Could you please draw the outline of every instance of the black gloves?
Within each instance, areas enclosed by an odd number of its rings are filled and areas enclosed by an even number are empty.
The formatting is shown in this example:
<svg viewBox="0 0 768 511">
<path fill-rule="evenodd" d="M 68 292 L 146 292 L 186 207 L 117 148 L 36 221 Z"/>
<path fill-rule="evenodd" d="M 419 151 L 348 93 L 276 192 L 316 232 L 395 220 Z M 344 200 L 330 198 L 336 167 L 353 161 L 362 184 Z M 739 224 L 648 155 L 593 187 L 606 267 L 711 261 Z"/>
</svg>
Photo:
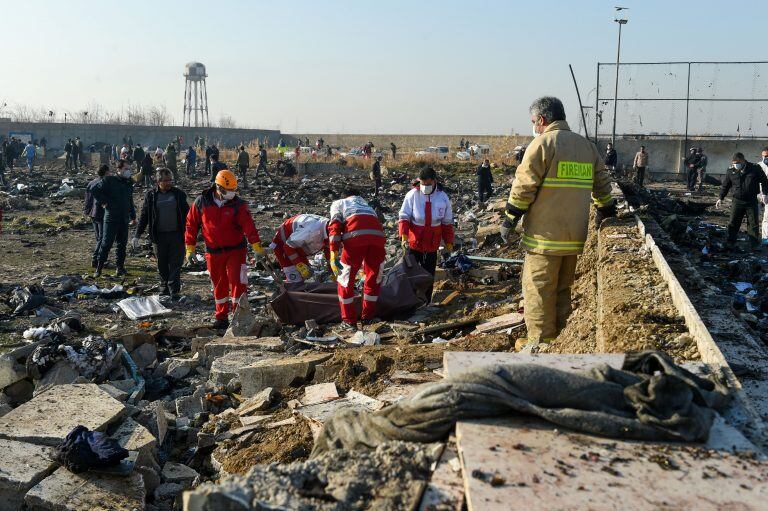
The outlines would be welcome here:
<svg viewBox="0 0 768 511">
<path fill-rule="evenodd" d="M 505 210 L 506 217 L 500 228 L 500 233 L 504 242 L 510 243 L 510 238 L 512 234 L 514 234 L 516 226 L 525 212 L 522 210 L 508 203 Z"/>
<path fill-rule="evenodd" d="M 615 200 L 610 205 L 596 208 L 595 222 L 595 226 L 598 230 L 603 222 L 606 218 L 617 217 L 617 210 Z"/>
</svg>

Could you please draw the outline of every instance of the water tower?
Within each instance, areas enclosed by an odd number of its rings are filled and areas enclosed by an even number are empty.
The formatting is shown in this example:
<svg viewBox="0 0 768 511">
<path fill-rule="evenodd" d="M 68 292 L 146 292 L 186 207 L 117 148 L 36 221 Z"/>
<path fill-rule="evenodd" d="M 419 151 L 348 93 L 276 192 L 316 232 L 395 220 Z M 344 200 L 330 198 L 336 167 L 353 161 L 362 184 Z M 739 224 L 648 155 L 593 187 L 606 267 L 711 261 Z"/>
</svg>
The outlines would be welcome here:
<svg viewBox="0 0 768 511">
<path fill-rule="evenodd" d="M 202 63 L 196 62 L 190 62 L 185 65 L 185 88 L 183 122 L 183 126 L 206 127 L 210 127 L 208 112 L 206 78 L 207 76 L 205 67 Z M 192 117 L 194 111 L 194 124 L 192 124 Z"/>
</svg>

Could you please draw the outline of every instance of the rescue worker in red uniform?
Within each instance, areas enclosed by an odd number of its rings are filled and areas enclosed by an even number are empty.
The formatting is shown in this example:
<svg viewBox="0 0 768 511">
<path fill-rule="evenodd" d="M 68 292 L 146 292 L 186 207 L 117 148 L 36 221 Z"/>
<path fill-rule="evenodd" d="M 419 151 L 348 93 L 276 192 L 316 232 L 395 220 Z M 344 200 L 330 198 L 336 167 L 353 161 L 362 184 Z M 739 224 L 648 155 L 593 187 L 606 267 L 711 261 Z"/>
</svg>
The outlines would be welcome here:
<svg viewBox="0 0 768 511">
<path fill-rule="evenodd" d="M 247 292 L 248 268 L 246 261 L 248 244 L 252 247 L 255 261 L 263 260 L 265 252 L 261 245 L 259 235 L 246 202 L 237 196 L 237 179 L 231 171 L 224 169 L 217 173 L 214 186 L 203 192 L 195 201 L 187 216 L 185 238 L 186 260 L 193 263 L 198 233 L 201 229 L 206 248 L 206 263 L 214 289 L 215 309 L 215 321 L 213 325 L 214 329 L 225 329 L 229 326 L 230 299 L 233 304 L 233 310 L 242 295 Z"/>
<path fill-rule="evenodd" d="M 300 214 L 286 220 L 277 231 L 269 247 L 273 250 L 276 258 L 288 282 L 300 282 L 311 277 L 313 272 L 309 265 L 308 256 L 313 256 L 322 250 L 327 262 L 330 258 L 328 238 L 328 219 L 317 215 L 309 214 Z"/>
<path fill-rule="evenodd" d="M 451 201 L 437 181 L 437 174 L 430 166 L 420 172 L 419 180 L 406 195 L 399 213 L 399 231 L 403 249 L 412 254 L 420 265 L 434 277 L 437 263 L 437 252 L 442 241 L 446 252 L 453 252 L 454 239 L 453 216 Z M 427 297 L 431 302 L 432 285 L 427 291 Z"/>
<path fill-rule="evenodd" d="M 364 199 L 349 191 L 344 194 L 344 198 L 333 202 L 330 209 L 329 240 L 331 269 L 337 277 L 337 285 L 343 328 L 353 331 L 357 329 L 357 314 L 354 304 L 356 275 L 362 265 L 365 277 L 361 319 L 366 323 L 374 319 L 383 275 L 383 267 L 385 260 L 385 235 L 381 224 L 375 211 Z"/>
</svg>

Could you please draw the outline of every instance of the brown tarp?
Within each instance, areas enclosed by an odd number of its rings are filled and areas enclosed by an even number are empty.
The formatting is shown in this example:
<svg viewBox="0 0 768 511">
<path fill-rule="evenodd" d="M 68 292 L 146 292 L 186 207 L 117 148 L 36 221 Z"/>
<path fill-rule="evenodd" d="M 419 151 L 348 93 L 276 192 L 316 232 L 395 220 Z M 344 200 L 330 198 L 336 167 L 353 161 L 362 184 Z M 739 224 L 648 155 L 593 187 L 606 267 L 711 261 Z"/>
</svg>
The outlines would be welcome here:
<svg viewBox="0 0 768 511">
<path fill-rule="evenodd" d="M 275 313 L 283 324 L 301 324 L 312 318 L 319 324 L 341 322 L 336 283 L 301 283 L 299 284 L 286 284 L 286 288 L 277 295 L 270 303 Z M 407 258 L 401 258 L 385 275 L 377 305 L 377 316 L 382 319 L 393 319 L 407 315 L 420 306 L 426 304 L 426 291 L 433 282 L 433 277 L 420 266 L 410 254 Z M 360 296 L 356 296 L 355 305 L 359 313 L 362 305 Z"/>
</svg>

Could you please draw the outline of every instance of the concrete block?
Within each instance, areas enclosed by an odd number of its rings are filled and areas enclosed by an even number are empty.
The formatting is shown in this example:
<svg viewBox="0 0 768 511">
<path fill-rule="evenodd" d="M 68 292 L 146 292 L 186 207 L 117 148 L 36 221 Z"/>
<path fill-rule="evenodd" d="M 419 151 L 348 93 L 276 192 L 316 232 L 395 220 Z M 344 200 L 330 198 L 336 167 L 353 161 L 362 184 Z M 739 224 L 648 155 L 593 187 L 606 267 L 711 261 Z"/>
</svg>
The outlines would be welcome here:
<svg viewBox="0 0 768 511">
<path fill-rule="evenodd" d="M 252 397 L 243 402 L 236 410 L 237 414 L 241 417 L 255 413 L 257 411 L 262 411 L 270 408 L 275 397 L 275 392 L 273 388 L 269 387 L 264 389 Z"/>
<path fill-rule="evenodd" d="M 124 403 L 128 398 L 130 394 L 129 393 L 117 388 L 110 384 L 100 384 L 99 387 L 106 392 L 115 399 Z"/>
<path fill-rule="evenodd" d="M 151 464 L 155 457 L 157 446 L 157 440 L 147 428 L 130 418 L 127 418 L 111 436 L 126 450 L 138 452 L 136 464 L 142 466 Z"/>
<path fill-rule="evenodd" d="M 183 486 L 177 483 L 163 483 L 157 487 L 154 493 L 155 500 L 158 501 L 173 499 L 185 489 Z"/>
<path fill-rule="evenodd" d="M 22 404 L 32 399 L 34 391 L 34 385 L 29 379 L 22 379 L 8 386 L 4 390 L 4 394 L 15 404 Z"/>
<path fill-rule="evenodd" d="M 27 372 L 25 364 L 26 359 L 36 348 L 43 343 L 36 342 L 12 350 L 0 356 L 0 388 L 5 388 L 27 377 Z"/>
<path fill-rule="evenodd" d="M 175 399 L 176 409 L 176 415 L 179 417 L 192 417 L 195 415 L 204 411 L 202 402 L 200 398 L 196 396 L 186 396 Z"/>
<path fill-rule="evenodd" d="M 43 480 L 31 489 L 24 498 L 26 505 L 35 510 L 56 511 L 81 511 L 90 510 L 129 511 L 144 510 L 146 494 L 142 475 L 136 472 L 126 477 L 90 472 L 74 474 L 62 466 L 50 476 Z"/>
<path fill-rule="evenodd" d="M 275 358 L 258 351 L 234 351 L 215 359 L 212 364 L 209 375 L 209 381 L 213 386 L 220 385 L 225 385 L 237 376 L 240 369 L 254 364 L 255 363 L 268 358 Z"/>
<path fill-rule="evenodd" d="M 213 361 L 229 353 L 237 351 L 262 352 L 273 352 L 282 351 L 284 347 L 283 341 L 278 337 L 230 337 L 226 338 L 218 338 L 207 343 L 204 346 L 205 361 L 207 366 L 210 367 Z"/>
<path fill-rule="evenodd" d="M 1 417 L 12 411 L 13 408 L 8 404 L 2 403 L 4 404 L 0 404 L 0 417 Z"/>
<path fill-rule="evenodd" d="M 176 483 L 181 485 L 186 489 L 190 488 L 192 483 L 199 475 L 195 470 L 185 465 L 179 463 L 167 462 L 163 467 L 161 474 L 163 480 L 167 483 Z"/>
<path fill-rule="evenodd" d="M 119 338 L 119 342 L 122 343 L 126 350 L 130 353 L 142 345 L 149 343 L 150 344 L 155 344 L 155 340 L 153 336 L 146 332 L 142 331 L 124 335 Z"/>
<path fill-rule="evenodd" d="M 196 368 L 199 362 L 199 357 L 196 353 L 192 358 L 171 358 L 167 360 L 166 370 L 164 376 L 173 379 L 181 379 L 187 376 L 190 372 Z"/>
<path fill-rule="evenodd" d="M 141 345 L 130 353 L 131 357 L 138 367 L 139 369 L 143 369 L 151 365 L 156 361 L 157 355 L 157 346 L 153 343 L 147 343 Z"/>
<path fill-rule="evenodd" d="M 287 387 L 296 380 L 307 380 L 310 376 L 316 365 L 331 358 L 332 354 L 312 354 L 303 356 L 263 360 L 249 366 L 241 368 L 238 372 L 242 387 L 242 396 L 251 397 L 263 389 L 269 387 L 279 389 Z"/>
<path fill-rule="evenodd" d="M 0 419 L 0 438 L 4 438 L 46 445 L 58 445 L 75 426 L 82 425 L 92 430 L 102 431 L 111 423 L 123 417 L 125 406 L 95 384 L 73 384 L 56 386 L 21 405 Z"/>
<path fill-rule="evenodd" d="M 0 440 L 0 509 L 16 510 L 21 508 L 24 496 L 31 488 L 52 472 L 56 466 L 54 459 L 55 453 L 54 448 L 9 440 Z"/>
<path fill-rule="evenodd" d="M 42 379 L 38 381 L 33 395 L 37 395 L 57 385 L 61 385 L 74 383 L 80 375 L 78 371 L 74 368 L 66 361 L 62 360 L 57 362 L 43 375 Z"/>
</svg>

